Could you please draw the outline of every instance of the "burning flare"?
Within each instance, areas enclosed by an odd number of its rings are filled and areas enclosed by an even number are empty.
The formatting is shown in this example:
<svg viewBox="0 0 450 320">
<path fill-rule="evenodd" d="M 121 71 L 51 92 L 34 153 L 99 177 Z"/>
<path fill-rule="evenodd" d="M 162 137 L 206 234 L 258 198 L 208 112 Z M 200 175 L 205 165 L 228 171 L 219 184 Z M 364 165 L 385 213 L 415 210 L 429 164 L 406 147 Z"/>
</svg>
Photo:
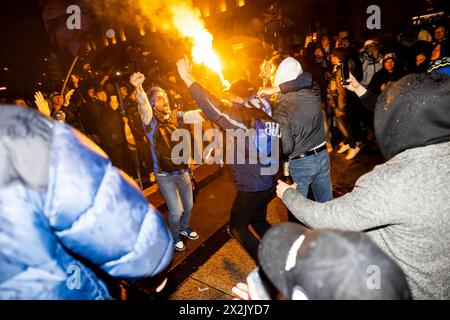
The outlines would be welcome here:
<svg viewBox="0 0 450 320">
<path fill-rule="evenodd" d="M 171 10 L 173 15 L 173 22 L 176 28 L 182 35 L 191 39 L 193 43 L 192 56 L 194 62 L 198 64 L 203 64 L 216 72 L 219 76 L 222 82 L 226 87 L 230 86 L 229 82 L 225 80 L 222 71 L 222 67 L 219 58 L 213 48 L 212 41 L 213 43 L 213 35 L 206 29 L 198 11 L 183 3 L 171 6 Z"/>
</svg>

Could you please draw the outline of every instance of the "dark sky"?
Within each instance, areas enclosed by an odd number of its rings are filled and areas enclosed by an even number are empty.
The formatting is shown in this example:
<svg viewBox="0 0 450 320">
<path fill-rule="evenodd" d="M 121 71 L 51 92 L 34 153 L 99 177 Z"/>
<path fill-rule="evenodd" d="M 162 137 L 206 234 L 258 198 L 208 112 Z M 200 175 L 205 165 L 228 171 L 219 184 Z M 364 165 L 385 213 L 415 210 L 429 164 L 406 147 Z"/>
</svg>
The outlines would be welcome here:
<svg viewBox="0 0 450 320">
<path fill-rule="evenodd" d="M 5 0 L 0 2 L 0 30 L 2 30 L 2 37 L 0 55 L 0 85 L 6 80 L 10 86 L 16 89 L 15 91 L 22 92 L 40 79 L 43 72 L 46 68 L 44 59 L 48 54 L 49 43 L 42 23 L 40 19 L 38 8 L 35 1 L 20 0 L 18 1 Z M 3 71 L 4 67 L 10 68 L 8 72 Z"/>
</svg>

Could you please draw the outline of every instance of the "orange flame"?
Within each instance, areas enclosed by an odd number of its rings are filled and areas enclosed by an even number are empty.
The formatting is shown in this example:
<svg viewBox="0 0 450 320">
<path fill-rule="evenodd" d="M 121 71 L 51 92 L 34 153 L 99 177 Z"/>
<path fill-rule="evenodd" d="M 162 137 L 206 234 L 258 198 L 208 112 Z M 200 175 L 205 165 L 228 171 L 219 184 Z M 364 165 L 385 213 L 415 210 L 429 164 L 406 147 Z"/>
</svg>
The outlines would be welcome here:
<svg viewBox="0 0 450 320">
<path fill-rule="evenodd" d="M 173 15 L 173 22 L 176 28 L 182 35 L 191 39 L 193 43 L 192 56 L 194 62 L 198 64 L 203 64 L 214 71 L 218 74 L 222 82 L 226 87 L 230 86 L 229 82 L 224 78 L 222 71 L 222 66 L 219 58 L 213 48 L 213 35 L 206 29 L 203 21 L 200 17 L 200 12 L 185 4 L 181 3 L 170 7 Z"/>
</svg>

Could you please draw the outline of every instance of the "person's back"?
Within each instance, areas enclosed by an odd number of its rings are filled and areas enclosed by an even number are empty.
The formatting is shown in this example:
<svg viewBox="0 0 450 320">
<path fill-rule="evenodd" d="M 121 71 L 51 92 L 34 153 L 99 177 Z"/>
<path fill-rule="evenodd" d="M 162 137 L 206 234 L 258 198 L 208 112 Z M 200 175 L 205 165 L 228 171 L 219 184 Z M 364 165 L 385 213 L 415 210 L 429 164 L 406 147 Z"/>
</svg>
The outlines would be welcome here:
<svg viewBox="0 0 450 320">
<path fill-rule="evenodd" d="M 372 179 L 372 186 L 378 185 L 377 197 L 379 206 L 373 209 L 373 214 L 382 217 L 388 215 L 392 215 L 392 220 L 389 226 L 368 232 L 369 236 L 386 252 L 393 256 L 406 274 L 414 297 L 422 299 L 450 299 L 450 293 L 450 235 L 449 231 L 450 227 L 448 214 L 450 209 L 450 142 L 407 150 L 396 156 L 387 163 L 377 166 L 374 171 L 359 180 Z"/>
<path fill-rule="evenodd" d="M 0 299 L 110 299 L 107 288 L 94 272 L 78 259 L 85 261 L 114 277 L 133 279 L 154 275 L 164 270 L 171 261 L 173 241 L 163 219 L 132 183 L 103 156 L 102 151 L 78 132 L 66 125 L 50 121 L 34 112 L 15 107 L 0 106 Z"/>
<path fill-rule="evenodd" d="M 290 92 L 278 95 L 273 111 L 273 118 L 282 125 L 282 129 L 288 127 L 290 138 L 285 135 L 282 137 L 283 147 L 283 153 L 288 155 L 294 157 L 311 149 L 325 141 L 325 133 L 323 121 L 323 114 L 321 108 L 320 88 L 314 85 L 312 89 L 305 88 L 295 92 Z"/>
<path fill-rule="evenodd" d="M 448 102 L 450 98 L 450 77 L 439 74 L 411 74 L 390 85 L 379 98 L 375 113 L 375 130 L 380 150 L 388 161 L 358 179 L 353 190 L 340 198 L 324 204 L 318 204 L 307 200 L 289 190 L 281 193 L 283 201 L 299 220 L 314 228 L 334 228 L 347 231 L 366 231 L 371 238 L 387 254 L 396 261 L 405 273 L 414 299 L 450 299 L 450 220 L 448 216 L 450 209 L 450 114 L 448 110 Z"/>
</svg>

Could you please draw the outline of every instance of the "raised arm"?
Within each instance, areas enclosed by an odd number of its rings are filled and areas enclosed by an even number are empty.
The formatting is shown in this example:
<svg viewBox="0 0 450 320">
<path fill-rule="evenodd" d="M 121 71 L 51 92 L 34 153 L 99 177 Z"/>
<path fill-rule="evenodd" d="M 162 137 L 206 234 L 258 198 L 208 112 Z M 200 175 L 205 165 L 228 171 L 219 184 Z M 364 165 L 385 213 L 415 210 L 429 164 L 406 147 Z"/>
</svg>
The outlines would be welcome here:
<svg viewBox="0 0 450 320">
<path fill-rule="evenodd" d="M 355 92 L 360 99 L 363 105 L 368 109 L 372 111 L 375 109 L 375 106 L 378 99 L 378 95 L 377 95 L 370 90 L 367 89 L 356 80 L 354 76 L 350 73 L 350 77 L 347 81 L 349 84 L 343 87 L 350 91 Z"/>
<path fill-rule="evenodd" d="M 136 97 L 138 101 L 138 110 L 142 121 L 145 125 L 149 125 L 151 120 L 153 116 L 153 112 L 147 96 L 142 86 L 145 79 L 145 76 L 141 73 L 133 73 L 130 78 L 130 82 L 136 89 Z"/>
<path fill-rule="evenodd" d="M 49 118 L 51 117 L 51 112 L 48 103 L 44 98 L 41 92 L 39 91 L 38 90 L 35 94 L 35 102 L 37 106 L 39 111 L 45 116 Z"/>
<path fill-rule="evenodd" d="M 377 177 L 377 173 L 371 172 L 359 178 L 353 190 L 340 198 L 324 203 L 320 203 L 312 201 L 304 197 L 295 190 L 280 181 L 277 187 L 277 194 L 295 217 L 303 223 L 313 228 L 329 228 L 338 229 L 346 231 L 364 231 L 383 226 L 400 223 L 397 215 L 391 215 L 392 207 L 392 199 L 390 199 L 391 189 L 386 183 L 379 181 L 384 178 Z"/>
<path fill-rule="evenodd" d="M 258 95 L 271 95 L 282 92 L 280 93 L 294 92 L 306 88 L 311 88 L 313 84 L 312 77 L 311 73 L 305 72 L 302 73 L 295 79 L 281 84 L 277 87 L 270 88 L 262 87 L 258 90 Z"/>
<path fill-rule="evenodd" d="M 178 71 L 181 78 L 189 88 L 190 94 L 207 117 L 223 129 L 241 129 L 246 130 L 251 129 L 255 129 L 255 121 L 257 118 L 262 120 L 271 118 L 261 110 L 244 108 L 239 111 L 230 108 L 221 101 L 215 97 L 199 84 L 192 75 L 190 69 L 189 59 L 185 58 L 178 61 L 177 64 Z"/>
</svg>

